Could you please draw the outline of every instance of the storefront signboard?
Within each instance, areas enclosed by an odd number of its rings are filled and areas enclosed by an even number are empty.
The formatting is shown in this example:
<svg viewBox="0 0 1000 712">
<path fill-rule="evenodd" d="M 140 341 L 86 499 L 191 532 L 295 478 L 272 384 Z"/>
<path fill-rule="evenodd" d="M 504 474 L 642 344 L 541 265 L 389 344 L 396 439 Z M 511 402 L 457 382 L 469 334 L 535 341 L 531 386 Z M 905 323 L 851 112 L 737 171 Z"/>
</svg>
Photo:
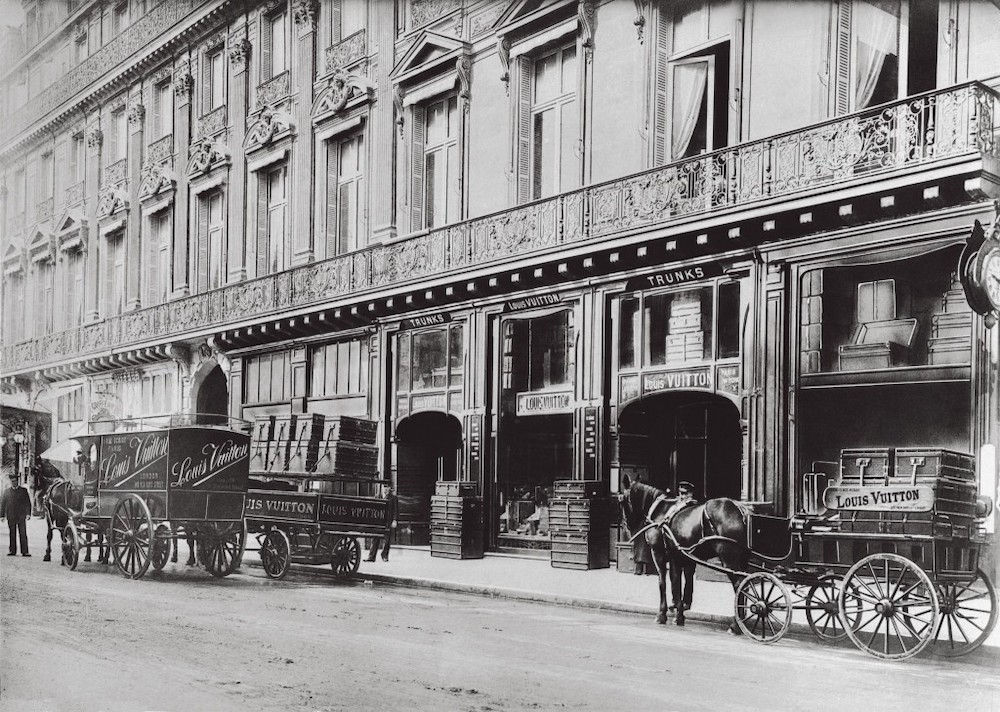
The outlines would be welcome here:
<svg viewBox="0 0 1000 712">
<path fill-rule="evenodd" d="M 517 394 L 516 412 L 517 416 L 538 415 L 543 415 L 568 412 L 571 408 L 574 393 L 570 390 L 562 391 L 527 392 Z"/>
<path fill-rule="evenodd" d="M 735 395 L 739 395 L 740 378 L 739 367 L 737 364 L 720 366 L 717 369 L 717 387 L 718 391 L 728 393 Z"/>
<path fill-rule="evenodd" d="M 650 274 L 630 278 L 626 284 L 626 290 L 631 292 L 662 287 L 674 286 L 722 276 L 723 272 L 722 265 L 716 262 L 683 267 L 679 267 Z"/>
<path fill-rule="evenodd" d="M 712 368 L 701 368 L 676 371 L 668 371 L 644 374 L 643 383 L 643 392 L 647 393 L 656 391 L 697 389 L 698 390 L 713 390 Z"/>
<path fill-rule="evenodd" d="M 518 311 L 526 309 L 555 305 L 561 303 L 562 299 L 559 295 L 551 294 L 543 294 L 506 301 L 504 305 L 504 312 Z"/>
<path fill-rule="evenodd" d="M 867 511 L 925 512 L 932 510 L 934 503 L 934 491 L 932 487 L 924 485 L 886 485 L 884 486 L 836 486 L 828 487 L 824 493 L 824 504 L 828 509 Z"/>
<path fill-rule="evenodd" d="M 400 330 L 403 331 L 445 324 L 451 321 L 451 313 L 443 312 L 441 313 L 433 314 L 405 319 L 400 322 Z"/>
<path fill-rule="evenodd" d="M 414 395 L 412 398 L 412 407 L 413 411 L 426 410 L 439 410 L 443 411 L 447 410 L 446 396 L 442 393 L 425 395 Z"/>
</svg>

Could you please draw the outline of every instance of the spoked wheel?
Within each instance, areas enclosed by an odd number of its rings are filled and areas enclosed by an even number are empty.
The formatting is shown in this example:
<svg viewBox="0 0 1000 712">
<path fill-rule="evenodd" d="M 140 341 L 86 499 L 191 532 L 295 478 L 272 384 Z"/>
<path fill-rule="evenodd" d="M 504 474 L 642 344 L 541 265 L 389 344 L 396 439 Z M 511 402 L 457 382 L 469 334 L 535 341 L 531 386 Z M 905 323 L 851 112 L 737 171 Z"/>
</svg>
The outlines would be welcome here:
<svg viewBox="0 0 1000 712">
<path fill-rule="evenodd" d="M 160 523 L 155 529 L 151 556 L 150 561 L 154 571 L 161 571 L 165 566 L 169 560 L 173 544 L 171 527 L 166 523 Z"/>
<path fill-rule="evenodd" d="M 134 494 L 129 494 L 115 505 L 109 529 L 109 543 L 115 563 L 125 576 L 132 579 L 139 579 L 145 574 L 150 565 L 154 536 L 154 530 L 150 511 L 144 500 Z"/>
<path fill-rule="evenodd" d="M 218 578 L 224 577 L 232 573 L 238 566 L 243 547 L 244 533 L 244 527 L 242 522 L 208 522 L 199 529 L 197 540 L 200 558 L 204 567 L 214 576 Z"/>
<path fill-rule="evenodd" d="M 78 564 L 81 545 L 81 541 L 78 529 L 74 522 L 71 518 L 62 530 L 61 537 L 62 563 L 67 566 L 71 571 L 76 569 Z"/>
<path fill-rule="evenodd" d="M 361 551 L 359 543 L 356 537 L 345 536 L 338 538 L 333 547 L 331 562 L 331 567 L 336 577 L 345 578 L 355 575 L 360 567 Z"/>
<path fill-rule="evenodd" d="M 845 624 L 847 635 L 858 648 L 876 657 L 887 659 L 905 659 L 917 654 L 927 646 L 933 638 L 939 616 L 939 605 L 935 587 L 925 572 L 910 560 L 892 553 L 879 553 L 861 559 L 846 574 L 840 600 L 841 621 Z"/>
<path fill-rule="evenodd" d="M 976 649 L 987 639 L 997 623 L 998 616 L 996 591 L 989 577 L 981 570 L 977 570 L 976 576 L 971 582 L 938 584 L 938 594 L 941 616 L 934 638 L 928 647 L 929 651 L 935 654 L 950 657 L 966 654 Z"/>
<path fill-rule="evenodd" d="M 264 537 L 260 551 L 260 559 L 265 572 L 269 577 L 279 580 L 285 577 L 290 568 L 291 560 L 291 544 L 288 536 L 282 529 L 271 529 Z"/>
<path fill-rule="evenodd" d="M 840 617 L 839 599 L 842 583 L 840 577 L 834 574 L 825 574 L 810 588 L 805 601 L 806 616 L 810 627 L 814 634 L 822 640 L 829 642 L 839 641 L 848 636 Z M 856 599 L 852 602 L 848 614 L 854 623 L 860 612 Z"/>
<path fill-rule="evenodd" d="M 759 642 L 770 644 L 779 641 L 790 627 L 792 612 L 791 595 L 782 581 L 772 574 L 765 572 L 758 572 L 745 577 L 737 587 L 735 603 L 736 622 L 744 634 Z"/>
</svg>

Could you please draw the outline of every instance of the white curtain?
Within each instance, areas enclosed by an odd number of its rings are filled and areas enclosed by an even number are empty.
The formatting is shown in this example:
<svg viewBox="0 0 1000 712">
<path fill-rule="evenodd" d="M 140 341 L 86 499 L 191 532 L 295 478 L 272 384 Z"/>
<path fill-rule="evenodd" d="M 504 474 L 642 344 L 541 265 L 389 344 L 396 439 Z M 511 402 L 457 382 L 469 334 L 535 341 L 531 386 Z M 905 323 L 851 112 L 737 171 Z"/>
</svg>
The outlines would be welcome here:
<svg viewBox="0 0 1000 712">
<path fill-rule="evenodd" d="M 867 107 L 871 101 L 887 56 L 898 54 L 899 5 L 898 0 L 894 2 L 855 2 L 851 21 L 856 44 L 855 61 L 855 110 Z"/>
<path fill-rule="evenodd" d="M 677 160 L 685 156 L 697 124 L 706 90 L 709 73 L 709 63 L 705 61 L 674 65 L 673 71 L 673 102 L 671 155 L 673 160 Z"/>
</svg>

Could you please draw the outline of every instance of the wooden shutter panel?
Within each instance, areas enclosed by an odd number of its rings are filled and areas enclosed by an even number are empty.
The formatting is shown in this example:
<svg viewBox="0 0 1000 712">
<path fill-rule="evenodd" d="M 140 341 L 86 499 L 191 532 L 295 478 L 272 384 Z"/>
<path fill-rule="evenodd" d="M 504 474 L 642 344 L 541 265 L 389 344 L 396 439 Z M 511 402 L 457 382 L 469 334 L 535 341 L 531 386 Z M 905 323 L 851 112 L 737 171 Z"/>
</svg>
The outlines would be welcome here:
<svg viewBox="0 0 1000 712">
<path fill-rule="evenodd" d="M 54 158 L 55 174 L 53 186 L 54 196 L 54 205 L 59 206 L 65 204 L 65 189 L 67 185 L 68 174 L 63 168 L 67 163 L 67 145 L 66 141 L 62 141 L 56 145 L 54 152 Z"/>
<path fill-rule="evenodd" d="M 160 138 L 163 133 L 162 131 L 163 123 L 161 120 L 161 114 L 163 110 L 162 103 L 162 95 L 160 85 L 156 85 L 152 87 L 152 119 L 150 136 L 152 140 Z"/>
<path fill-rule="evenodd" d="M 419 230 L 423 228 L 424 222 L 423 208 L 424 194 L 424 157 L 426 116 L 424 106 L 413 106 L 411 113 L 412 134 L 411 153 L 412 157 L 411 168 L 411 194 L 410 198 L 411 218 L 411 230 Z"/>
<path fill-rule="evenodd" d="M 532 135 L 531 128 L 531 60 L 522 56 L 517 61 L 517 162 L 517 203 L 522 204 L 530 201 L 531 177 L 530 152 Z"/>
<path fill-rule="evenodd" d="M 157 270 L 155 245 L 158 241 L 157 223 L 159 216 L 155 214 L 149 218 L 148 227 L 141 236 L 143 257 L 146 265 L 141 278 L 145 280 L 141 294 L 145 293 L 142 299 L 142 306 L 146 307 L 155 303 L 155 286 L 157 279 Z"/>
<path fill-rule="evenodd" d="M 271 59 L 272 49 L 272 18 L 263 15 L 262 20 L 260 51 L 260 71 L 261 83 L 272 77 L 272 63 Z"/>
<path fill-rule="evenodd" d="M 103 240 L 101 246 L 104 250 L 102 284 L 103 289 L 102 300 L 102 316 L 106 318 L 112 315 L 112 303 L 114 260 L 112 245 L 113 236 Z"/>
<path fill-rule="evenodd" d="M 670 98 L 668 93 L 669 75 L 670 22 L 667 14 L 661 6 L 656 13 L 657 20 L 654 51 L 654 96 L 653 119 L 653 167 L 667 164 L 669 155 L 668 120 L 668 113 L 670 109 Z"/>
<path fill-rule="evenodd" d="M 331 44 L 339 43 L 343 38 L 342 29 L 342 8 L 341 10 L 342 0 L 331 0 L 330 6 L 331 14 Z"/>
<path fill-rule="evenodd" d="M 268 214 L 267 195 L 267 183 L 268 177 L 266 172 L 257 172 L 258 181 L 257 200 L 257 275 L 262 276 L 267 273 L 267 264 L 268 260 L 267 247 Z"/>
<path fill-rule="evenodd" d="M 197 276 L 198 292 L 205 292 L 208 287 L 208 254 L 210 203 L 214 198 L 214 194 L 203 194 L 198 203 L 197 246 Z"/>
<path fill-rule="evenodd" d="M 328 258 L 337 254 L 337 235 L 338 221 L 337 206 L 339 166 L 339 143 L 335 140 L 326 141 L 327 152 L 326 218 L 326 254 Z"/>
<path fill-rule="evenodd" d="M 841 115 L 847 113 L 851 110 L 851 50 L 852 0 L 840 0 L 837 7 L 837 21 L 834 40 L 835 44 L 835 115 Z"/>
</svg>

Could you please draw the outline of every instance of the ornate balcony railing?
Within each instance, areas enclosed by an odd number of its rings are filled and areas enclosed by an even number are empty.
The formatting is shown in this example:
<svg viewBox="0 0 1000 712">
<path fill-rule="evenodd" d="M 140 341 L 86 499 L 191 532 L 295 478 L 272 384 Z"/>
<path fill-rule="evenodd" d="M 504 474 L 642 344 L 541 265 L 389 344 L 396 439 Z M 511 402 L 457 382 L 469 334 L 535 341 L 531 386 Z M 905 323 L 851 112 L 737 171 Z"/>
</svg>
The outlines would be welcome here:
<svg viewBox="0 0 1000 712">
<path fill-rule="evenodd" d="M 256 91 L 256 103 L 257 107 L 273 104 L 290 95 L 290 72 L 285 71 L 258 85 Z"/>
<path fill-rule="evenodd" d="M 200 137 L 217 133 L 225 128 L 227 123 L 227 105 L 221 105 L 198 119 L 196 135 Z"/>
<path fill-rule="evenodd" d="M 81 181 L 77 183 L 69 186 L 65 189 L 65 204 L 69 206 L 74 206 L 83 200 L 85 196 L 85 181 Z"/>
<path fill-rule="evenodd" d="M 326 48 L 324 55 L 324 68 L 326 74 L 337 69 L 350 65 L 366 55 L 366 31 L 362 29 L 339 42 Z"/>
<path fill-rule="evenodd" d="M 168 134 L 150 143 L 147 150 L 147 161 L 155 163 L 161 163 L 173 154 L 173 134 Z"/>
<path fill-rule="evenodd" d="M 103 185 L 115 185 L 125 181 L 127 174 L 127 159 L 123 158 L 109 164 L 105 168 Z"/>
<path fill-rule="evenodd" d="M 330 302 L 394 285 L 407 286 L 424 279 L 491 265 L 558 247 L 654 226 L 665 226 L 680 219 L 796 195 L 820 187 L 851 182 L 962 157 L 990 156 L 1000 160 L 1000 96 L 977 82 L 927 94 L 791 132 L 740 145 L 435 230 L 406 239 L 232 285 L 3 348 L 6 373 L 74 357 L 82 357 L 109 349 L 179 338 L 189 333 Z"/>
<path fill-rule="evenodd" d="M 54 211 L 54 199 L 50 197 L 37 203 L 35 207 L 35 222 L 43 222 L 51 218 Z"/>
</svg>

